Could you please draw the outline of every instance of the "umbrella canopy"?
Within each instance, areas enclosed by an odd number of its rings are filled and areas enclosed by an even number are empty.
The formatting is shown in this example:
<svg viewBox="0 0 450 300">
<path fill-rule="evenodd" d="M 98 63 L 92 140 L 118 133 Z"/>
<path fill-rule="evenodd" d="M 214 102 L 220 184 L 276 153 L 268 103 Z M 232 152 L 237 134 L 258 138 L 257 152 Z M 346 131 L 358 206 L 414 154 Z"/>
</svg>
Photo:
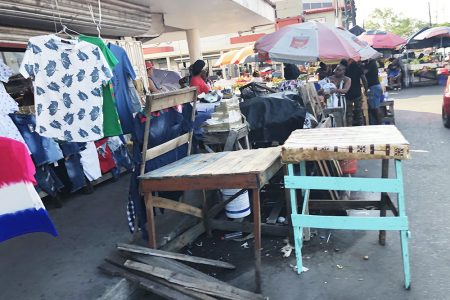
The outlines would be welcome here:
<svg viewBox="0 0 450 300">
<path fill-rule="evenodd" d="M 450 27 L 446 27 L 442 26 L 443 27 L 435 27 L 425 30 L 413 38 L 416 40 L 422 40 L 439 37 L 440 38 L 446 38 L 444 37 L 450 38 Z"/>
<path fill-rule="evenodd" d="M 406 44 L 406 40 L 397 35 L 389 32 L 383 31 L 373 30 L 375 31 L 368 31 L 358 36 L 359 39 L 365 41 L 372 47 L 376 49 L 394 49 L 403 44 Z"/>
<path fill-rule="evenodd" d="M 244 63 L 247 57 L 252 56 L 254 53 L 254 45 L 249 45 L 239 50 L 234 56 L 231 61 L 231 63 L 235 64 L 239 64 Z"/>
<path fill-rule="evenodd" d="M 370 47 L 368 43 L 359 39 L 358 38 L 357 36 L 348 31 L 341 28 L 337 29 L 340 30 L 343 37 L 348 40 L 350 45 L 357 51 L 361 58 L 361 60 L 375 59 L 379 57 L 381 57 L 382 54 L 377 51 L 371 47 Z"/>
<path fill-rule="evenodd" d="M 223 66 L 225 65 L 232 64 L 232 60 L 239 50 L 232 50 L 230 51 L 225 53 L 220 56 L 215 65 L 215 67 Z"/>
<path fill-rule="evenodd" d="M 433 46 L 433 44 L 426 40 L 415 40 L 414 38 L 421 33 L 426 30 L 430 28 L 428 27 L 424 27 L 410 36 L 408 37 L 407 42 L 405 45 L 405 48 L 410 49 L 421 49 L 431 47 Z"/>
<path fill-rule="evenodd" d="M 351 44 L 348 39 L 342 36 L 341 30 L 326 24 L 315 22 L 306 22 L 284 27 L 274 33 L 268 34 L 259 39 L 255 44 L 256 51 L 261 55 L 274 61 L 297 64 L 297 63 L 317 61 L 319 60 L 330 63 L 335 63 L 343 59 L 351 58 L 356 60 L 360 60 L 360 56 Z"/>
</svg>

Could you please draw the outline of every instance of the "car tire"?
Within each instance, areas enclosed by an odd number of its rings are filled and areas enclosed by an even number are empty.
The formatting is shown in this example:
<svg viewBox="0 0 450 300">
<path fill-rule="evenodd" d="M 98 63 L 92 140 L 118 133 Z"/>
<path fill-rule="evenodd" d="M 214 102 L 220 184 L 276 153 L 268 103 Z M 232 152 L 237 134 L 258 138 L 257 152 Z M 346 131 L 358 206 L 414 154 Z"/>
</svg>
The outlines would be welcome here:
<svg viewBox="0 0 450 300">
<path fill-rule="evenodd" d="M 449 128 L 450 128 L 450 118 L 446 113 L 443 108 L 442 111 L 442 119 L 444 127 Z"/>
</svg>

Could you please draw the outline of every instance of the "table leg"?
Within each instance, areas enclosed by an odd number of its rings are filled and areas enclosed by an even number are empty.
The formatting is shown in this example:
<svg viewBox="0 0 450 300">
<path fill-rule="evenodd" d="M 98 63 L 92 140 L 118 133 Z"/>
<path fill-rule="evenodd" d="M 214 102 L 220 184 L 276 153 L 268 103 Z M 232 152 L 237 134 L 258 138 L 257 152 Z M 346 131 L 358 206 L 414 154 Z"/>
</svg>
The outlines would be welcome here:
<svg viewBox="0 0 450 300">
<path fill-rule="evenodd" d="M 202 191 L 203 195 L 203 199 L 202 208 L 203 219 L 207 235 L 210 239 L 212 236 L 212 232 L 211 228 L 209 224 L 208 213 L 209 208 L 207 199 L 206 192 L 205 190 Z"/>
<path fill-rule="evenodd" d="M 256 292 L 261 294 L 261 227 L 260 204 L 260 198 L 259 189 L 253 189 L 252 192 L 253 207 L 254 225 L 254 229 L 255 243 L 254 247 L 255 261 L 255 270 Z"/>
<path fill-rule="evenodd" d="M 149 247 L 152 248 L 156 249 L 156 237 L 155 230 L 154 213 L 154 209 L 153 205 L 152 194 L 151 192 L 147 192 L 146 194 L 145 192 L 145 203 L 147 219 L 147 223 L 148 239 Z"/>
<path fill-rule="evenodd" d="M 387 193 L 381 193 L 381 202 L 380 213 L 380 217 L 385 217 L 386 215 L 387 202 L 388 200 Z M 382 161 L 382 178 L 389 178 L 389 160 L 385 159 L 383 160 Z M 379 244 L 384 246 L 386 241 L 386 231 L 384 230 L 380 230 L 379 233 Z"/>
</svg>

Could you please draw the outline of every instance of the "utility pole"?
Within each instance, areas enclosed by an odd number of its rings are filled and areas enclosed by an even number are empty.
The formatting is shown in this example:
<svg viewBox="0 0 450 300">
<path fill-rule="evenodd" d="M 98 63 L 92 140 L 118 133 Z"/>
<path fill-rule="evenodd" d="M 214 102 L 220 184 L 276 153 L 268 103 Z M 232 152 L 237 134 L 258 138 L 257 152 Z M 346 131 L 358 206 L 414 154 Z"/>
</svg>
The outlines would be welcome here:
<svg viewBox="0 0 450 300">
<path fill-rule="evenodd" d="M 430 2 L 428 2 L 428 6 L 429 18 L 429 26 L 432 27 L 432 22 L 431 13 Z"/>
</svg>

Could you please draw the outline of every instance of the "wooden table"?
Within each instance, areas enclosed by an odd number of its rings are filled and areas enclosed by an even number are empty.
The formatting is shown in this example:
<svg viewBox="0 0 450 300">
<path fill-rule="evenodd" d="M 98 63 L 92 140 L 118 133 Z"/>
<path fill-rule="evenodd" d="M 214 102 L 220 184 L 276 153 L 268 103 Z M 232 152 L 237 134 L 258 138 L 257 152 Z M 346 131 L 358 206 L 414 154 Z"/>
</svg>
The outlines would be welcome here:
<svg viewBox="0 0 450 300">
<path fill-rule="evenodd" d="M 252 202 L 254 221 L 255 249 L 255 275 L 257 291 L 261 292 L 261 232 L 260 199 L 259 191 L 282 167 L 279 147 L 261 149 L 191 155 L 166 166 L 140 176 L 141 191 L 145 194 L 145 199 L 148 222 L 149 246 L 156 249 L 155 228 L 153 209 L 154 205 L 152 192 L 163 191 L 173 191 L 223 189 L 247 189 L 252 191 Z M 203 207 L 203 212 L 194 207 L 189 207 L 183 203 L 179 203 L 176 210 L 197 215 L 207 216 L 207 209 Z M 204 220 L 207 227 L 207 219 Z"/>
<path fill-rule="evenodd" d="M 250 149 L 250 145 L 248 137 L 249 129 L 248 122 L 238 127 L 227 130 L 209 130 L 205 129 L 202 140 L 205 145 L 207 151 L 211 153 L 216 152 L 208 146 L 217 145 L 223 145 L 223 151 L 241 150 L 246 149 Z M 242 147 L 240 140 L 244 140 L 244 147 Z"/>
<path fill-rule="evenodd" d="M 326 128 L 294 131 L 282 147 L 282 161 L 288 164 L 288 174 L 285 178 L 285 187 L 290 189 L 292 217 L 298 272 L 302 273 L 303 267 L 301 250 L 302 244 L 302 227 L 355 230 L 379 230 L 379 241 L 383 246 L 385 242 L 385 230 L 400 230 L 405 286 L 408 290 L 410 286 L 410 275 L 408 245 L 409 230 L 404 201 L 403 178 L 401 164 L 402 160 L 409 158 L 409 144 L 397 128 L 392 125 L 382 125 L 378 126 L 369 126 L 338 128 Z M 382 159 L 382 178 L 326 177 L 318 176 L 310 177 L 306 172 L 305 161 L 328 160 L 333 159 L 343 160 L 360 159 Z M 310 190 L 333 190 L 381 192 L 381 200 L 377 201 L 351 200 L 309 200 Z M 380 217 L 358 217 L 310 215 L 306 212 L 312 207 L 320 209 L 351 209 L 375 206 L 380 210 Z M 304 197 L 302 211 L 297 213 L 296 189 L 302 189 Z M 389 159 L 395 160 L 396 178 L 389 178 Z M 388 193 L 398 193 L 397 206 L 394 205 Z M 295 174 L 293 164 L 300 164 L 300 174 Z M 394 217 L 386 217 L 386 210 L 392 211 Z"/>
</svg>

